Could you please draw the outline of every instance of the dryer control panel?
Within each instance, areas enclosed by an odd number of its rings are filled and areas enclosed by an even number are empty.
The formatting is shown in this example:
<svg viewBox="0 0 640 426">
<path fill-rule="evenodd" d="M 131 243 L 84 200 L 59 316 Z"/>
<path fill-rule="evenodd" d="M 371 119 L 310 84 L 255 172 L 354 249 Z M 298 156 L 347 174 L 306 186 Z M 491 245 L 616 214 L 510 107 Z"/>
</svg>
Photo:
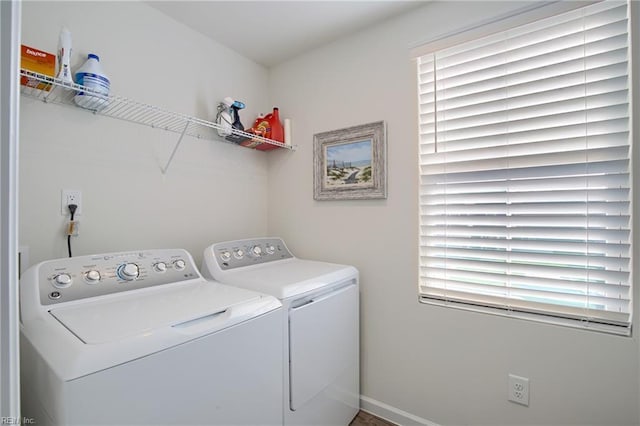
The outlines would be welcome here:
<svg viewBox="0 0 640 426">
<path fill-rule="evenodd" d="M 21 285 L 37 286 L 41 305 L 49 305 L 111 294 L 149 287 L 202 278 L 189 253 L 181 249 L 161 249 L 144 251 L 115 253 L 74 257 L 46 261 L 32 267 L 32 271 L 27 271 L 22 280 L 38 282 L 22 282 Z"/>
<path fill-rule="evenodd" d="M 215 244 L 210 248 L 213 252 L 220 269 L 225 270 L 286 259 L 293 257 L 281 238 L 258 238 L 256 239 L 250 239 L 224 242 Z"/>
</svg>

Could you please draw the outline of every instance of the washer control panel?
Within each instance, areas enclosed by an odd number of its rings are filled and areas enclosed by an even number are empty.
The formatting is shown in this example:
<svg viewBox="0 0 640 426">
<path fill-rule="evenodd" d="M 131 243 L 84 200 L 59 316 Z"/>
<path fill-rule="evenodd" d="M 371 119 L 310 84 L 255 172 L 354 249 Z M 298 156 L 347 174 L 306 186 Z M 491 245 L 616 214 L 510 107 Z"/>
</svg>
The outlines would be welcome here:
<svg viewBox="0 0 640 426">
<path fill-rule="evenodd" d="M 280 238 L 259 238 L 252 239 L 232 241 L 214 244 L 213 250 L 217 262 L 221 270 L 226 270 L 285 259 L 294 257 Z"/>
<path fill-rule="evenodd" d="M 181 249 L 164 249 L 146 251 L 103 254 L 59 259 L 43 262 L 38 265 L 38 285 L 40 304 L 48 305 L 116 293 L 154 286 L 201 278 L 189 253 Z"/>
</svg>

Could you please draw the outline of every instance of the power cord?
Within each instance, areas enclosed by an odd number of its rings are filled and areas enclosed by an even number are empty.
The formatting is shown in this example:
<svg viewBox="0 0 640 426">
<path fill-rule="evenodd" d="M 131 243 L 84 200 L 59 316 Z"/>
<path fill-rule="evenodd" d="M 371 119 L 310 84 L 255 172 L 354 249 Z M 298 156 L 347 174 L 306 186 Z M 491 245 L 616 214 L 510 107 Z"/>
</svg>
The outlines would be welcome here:
<svg viewBox="0 0 640 426">
<path fill-rule="evenodd" d="M 75 204 L 69 204 L 68 207 L 70 214 L 70 221 L 67 236 L 68 256 L 72 258 L 71 239 L 72 234 L 73 236 L 74 230 L 74 217 L 78 206 Z"/>
</svg>

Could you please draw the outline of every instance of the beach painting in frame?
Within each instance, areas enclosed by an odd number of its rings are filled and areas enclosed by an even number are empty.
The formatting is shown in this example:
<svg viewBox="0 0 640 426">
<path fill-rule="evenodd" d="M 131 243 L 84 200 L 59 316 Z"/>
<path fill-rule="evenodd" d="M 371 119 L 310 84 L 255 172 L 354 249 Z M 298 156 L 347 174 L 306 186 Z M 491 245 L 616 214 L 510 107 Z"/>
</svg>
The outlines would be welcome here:
<svg viewBox="0 0 640 426">
<path fill-rule="evenodd" d="M 314 200 L 367 199 L 386 198 L 386 132 L 385 123 L 381 121 L 322 133 L 314 135 Z"/>
<path fill-rule="evenodd" d="M 325 184 L 328 188 L 338 186 L 349 185 L 363 187 L 372 186 L 372 139 L 358 141 L 341 143 L 334 145 L 325 146 Z"/>
</svg>

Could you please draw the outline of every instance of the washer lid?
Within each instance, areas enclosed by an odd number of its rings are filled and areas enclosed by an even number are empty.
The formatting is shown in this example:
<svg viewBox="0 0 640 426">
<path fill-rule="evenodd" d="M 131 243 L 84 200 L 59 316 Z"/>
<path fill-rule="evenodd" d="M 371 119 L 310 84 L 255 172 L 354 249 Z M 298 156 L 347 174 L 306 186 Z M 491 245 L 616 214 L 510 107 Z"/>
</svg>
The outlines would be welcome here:
<svg viewBox="0 0 640 426">
<path fill-rule="evenodd" d="M 151 291 L 126 292 L 124 296 L 53 309 L 49 312 L 64 326 L 86 344 L 101 344 L 132 337 L 147 338 L 153 335 L 154 331 L 196 319 L 223 312 L 233 305 L 248 303 L 260 299 L 260 295 L 253 292 L 203 280 Z"/>
<path fill-rule="evenodd" d="M 352 266 L 294 258 L 290 258 L 252 266 L 223 271 L 219 270 L 212 271 L 214 279 L 223 283 L 249 289 L 274 296 L 282 300 L 346 280 L 358 278 L 358 270 Z"/>
</svg>

